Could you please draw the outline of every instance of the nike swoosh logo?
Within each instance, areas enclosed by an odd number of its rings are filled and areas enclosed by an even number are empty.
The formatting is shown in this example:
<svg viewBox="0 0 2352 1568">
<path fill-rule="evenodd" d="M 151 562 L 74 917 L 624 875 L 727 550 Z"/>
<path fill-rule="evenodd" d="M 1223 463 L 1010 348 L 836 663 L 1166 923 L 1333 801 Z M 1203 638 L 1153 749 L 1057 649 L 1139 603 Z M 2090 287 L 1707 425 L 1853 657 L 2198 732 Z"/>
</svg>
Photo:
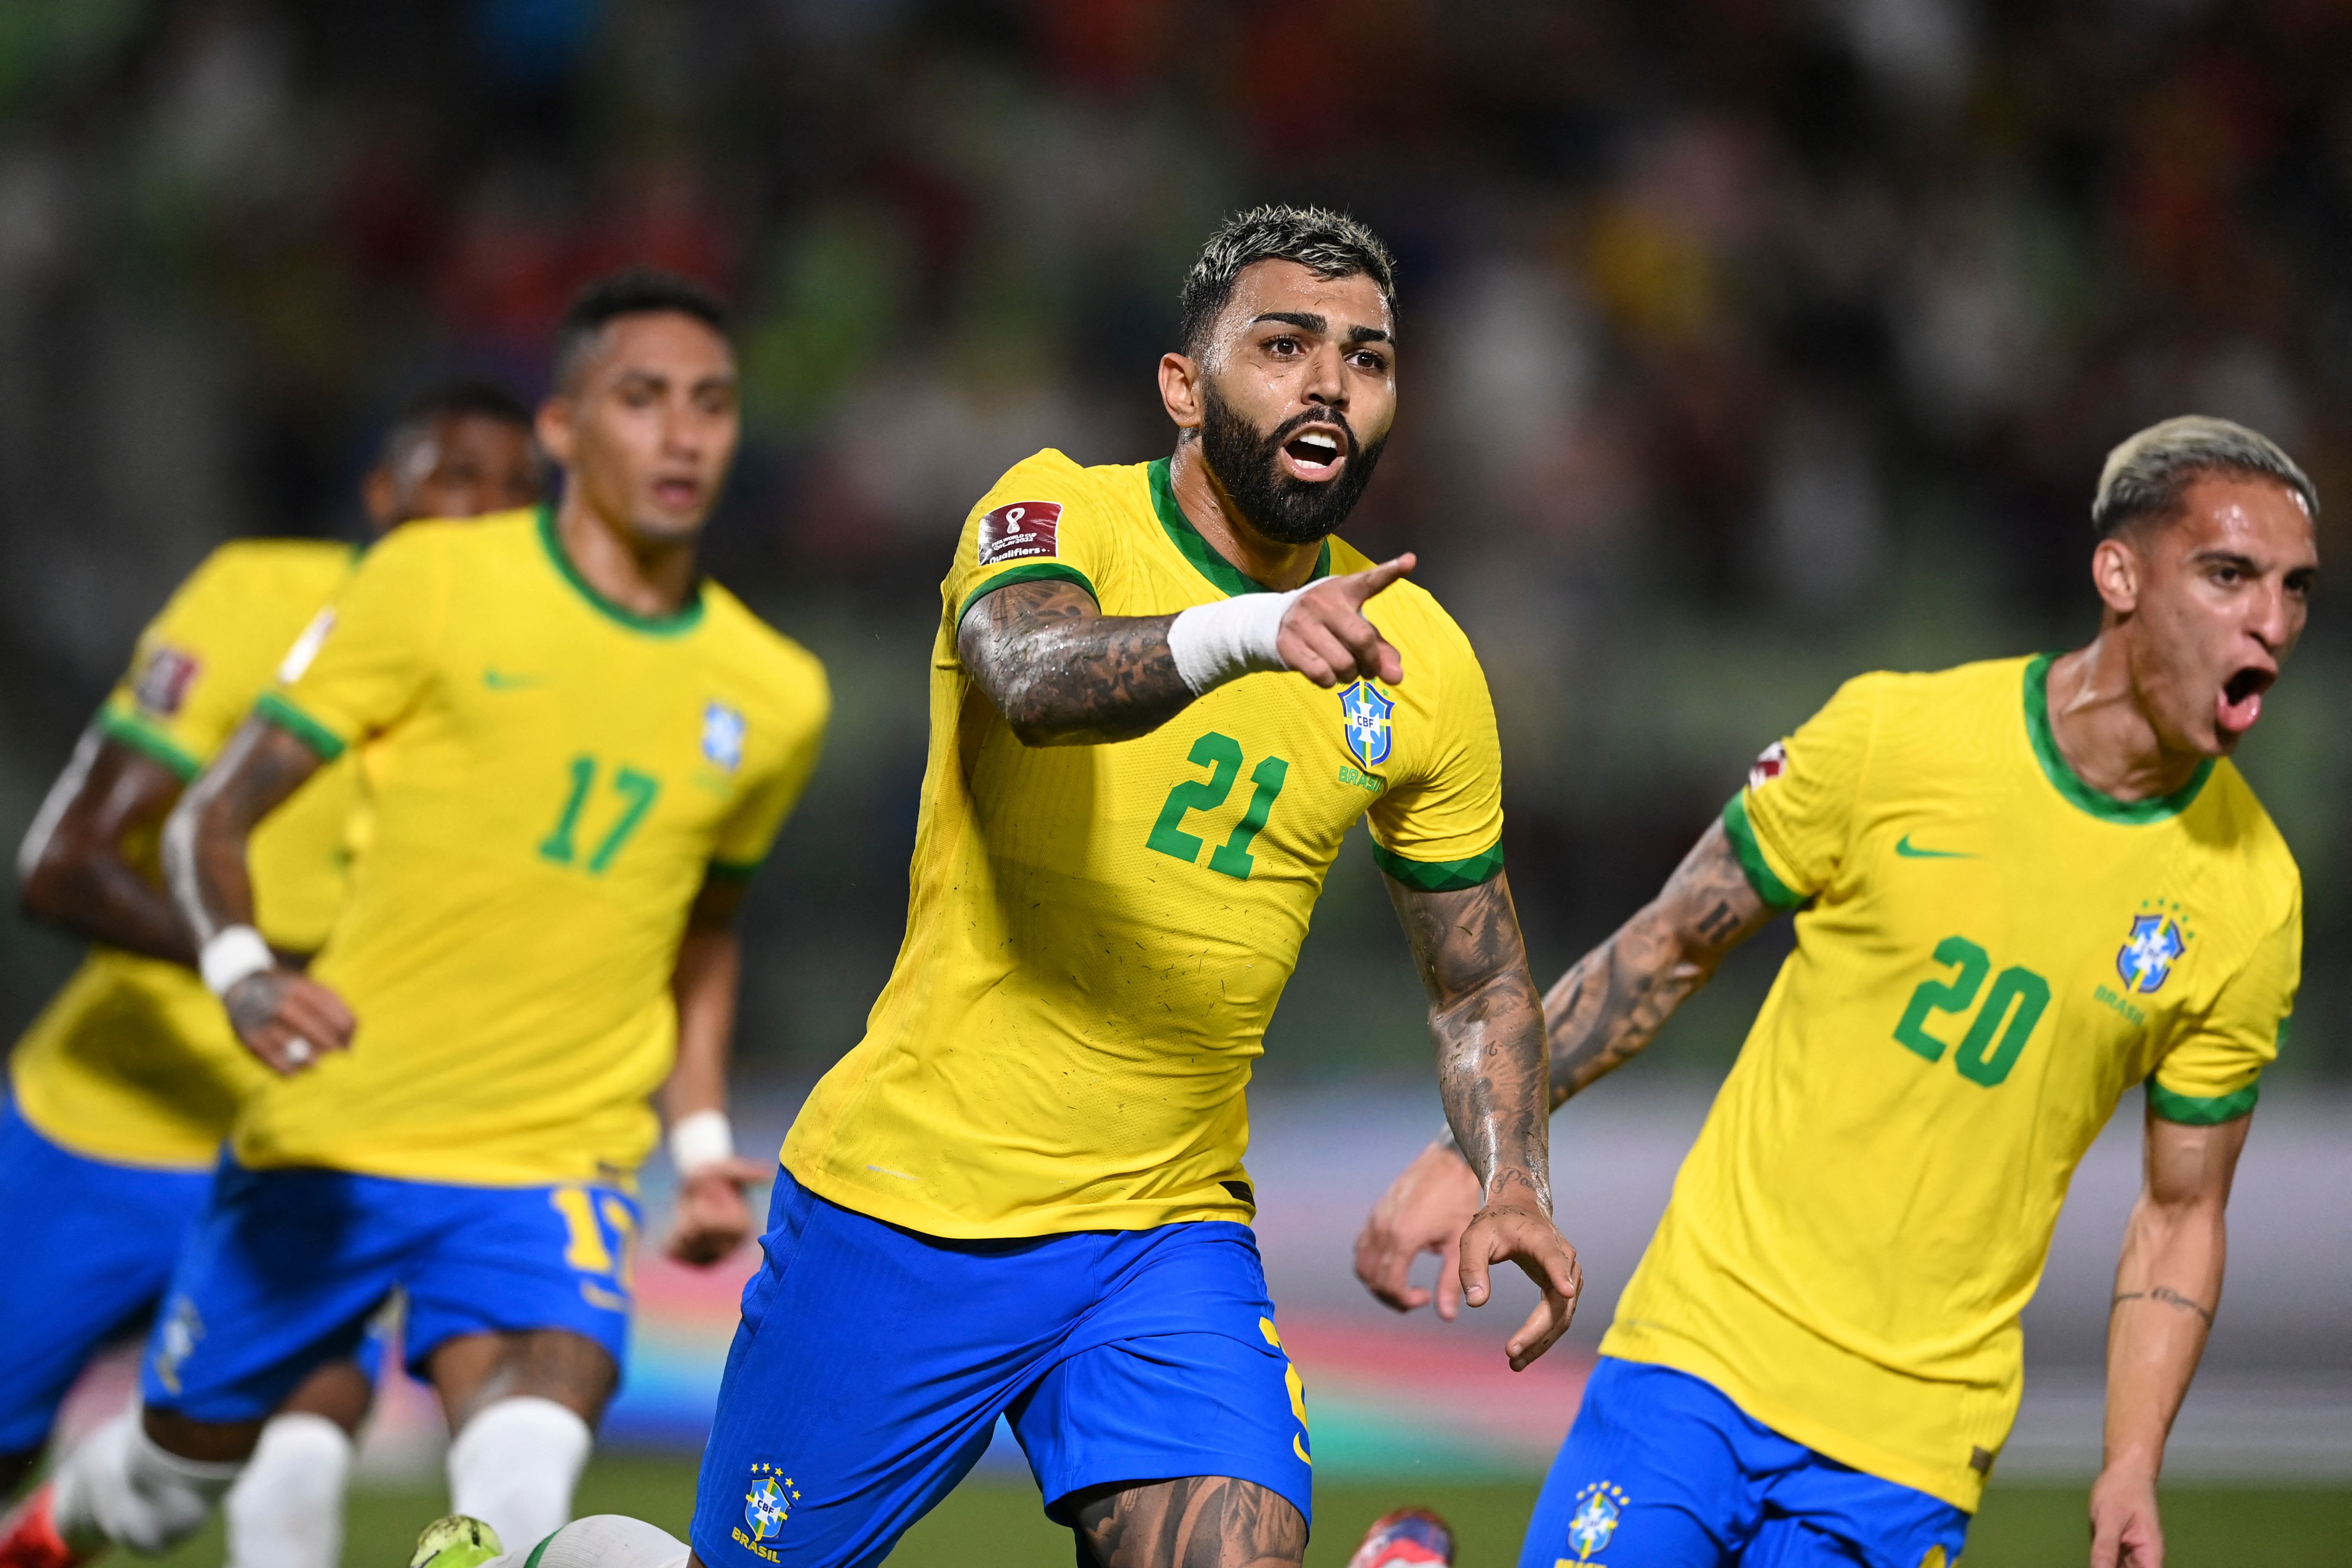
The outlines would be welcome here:
<svg viewBox="0 0 2352 1568">
<path fill-rule="evenodd" d="M 1972 852 L 1946 851 L 1917 847 L 1912 844 L 1907 832 L 1897 843 L 1895 850 L 1898 856 L 1904 858 L 1981 858 Z"/>
<path fill-rule="evenodd" d="M 484 670 L 483 684 L 488 690 L 506 691 L 534 688 L 545 685 L 543 677 L 529 674 L 515 674 L 502 672 L 494 666 Z"/>
</svg>

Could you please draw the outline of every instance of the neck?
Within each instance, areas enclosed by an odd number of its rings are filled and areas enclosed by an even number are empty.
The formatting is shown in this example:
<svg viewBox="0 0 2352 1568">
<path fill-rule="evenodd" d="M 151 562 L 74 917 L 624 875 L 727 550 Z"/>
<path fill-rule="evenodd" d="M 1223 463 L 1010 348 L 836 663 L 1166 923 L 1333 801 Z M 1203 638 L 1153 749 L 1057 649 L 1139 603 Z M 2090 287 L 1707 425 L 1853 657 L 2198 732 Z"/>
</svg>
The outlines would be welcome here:
<svg viewBox="0 0 2352 1568">
<path fill-rule="evenodd" d="M 1307 583 L 1322 554 L 1323 541 L 1296 546 L 1269 538 L 1239 516 L 1202 460 L 1198 439 L 1179 442 L 1171 462 L 1171 487 L 1180 509 L 1209 545 L 1244 575 L 1266 587 L 1286 591 Z"/>
<path fill-rule="evenodd" d="M 2086 785 L 2120 801 L 2161 799 L 2185 787 L 2206 758 L 2195 750 L 2168 747 L 2150 717 L 2132 676 L 2129 651 L 2119 625 L 2109 625 L 2088 645 L 2053 660 L 2047 673 L 2046 699 L 2053 737 L 2064 762 Z"/>
<path fill-rule="evenodd" d="M 660 616 L 677 613 L 690 601 L 696 583 L 696 540 L 691 537 L 675 541 L 649 543 L 633 538 L 624 528 L 590 507 L 574 486 L 566 486 L 555 519 L 558 543 L 583 580 L 611 602 L 637 615 Z"/>
</svg>

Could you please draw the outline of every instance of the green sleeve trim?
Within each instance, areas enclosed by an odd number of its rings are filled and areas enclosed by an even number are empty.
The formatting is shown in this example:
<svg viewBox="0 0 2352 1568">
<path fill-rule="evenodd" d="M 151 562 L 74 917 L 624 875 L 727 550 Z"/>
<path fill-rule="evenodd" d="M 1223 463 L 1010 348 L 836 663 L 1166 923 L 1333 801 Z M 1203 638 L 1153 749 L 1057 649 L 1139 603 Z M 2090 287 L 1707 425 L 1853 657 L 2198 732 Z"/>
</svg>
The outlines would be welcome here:
<svg viewBox="0 0 2352 1568">
<path fill-rule="evenodd" d="M 1377 864 L 1390 877 L 1413 890 L 1430 893 L 1463 891 L 1489 882 L 1504 869 L 1504 852 L 1500 842 L 1478 855 L 1453 862 L 1427 862 L 1411 860 L 1397 854 L 1374 841 L 1371 849 Z"/>
<path fill-rule="evenodd" d="M 278 692 L 265 692 L 255 705 L 254 715 L 285 731 L 314 751 L 323 761 L 334 761 L 346 748 L 346 743 L 316 719 L 305 713 Z"/>
<path fill-rule="evenodd" d="M 756 875 L 764 863 L 764 857 L 760 860 L 734 862 L 713 859 L 706 865 L 706 875 L 709 879 L 747 883 Z"/>
<path fill-rule="evenodd" d="M 956 623 L 959 627 L 974 604 L 993 592 L 1017 583 L 1040 580 L 1066 580 L 1079 586 L 1099 605 L 1100 596 L 1095 586 L 1083 572 L 1073 567 L 1054 563 L 1034 563 L 1011 569 L 977 585 L 964 600 L 957 612 Z"/>
<path fill-rule="evenodd" d="M 100 708 L 95 726 L 103 736 L 139 752 L 170 770 L 184 783 L 193 779 L 202 768 L 201 762 L 157 728 L 139 717 L 107 708 Z"/>
<path fill-rule="evenodd" d="M 2181 1094 L 2165 1088 L 2151 1076 L 2146 1084 L 2148 1106 L 2158 1118 L 2170 1123 L 2194 1126 L 2210 1126 L 2234 1121 L 2252 1112 L 2259 1094 L 2259 1079 L 2233 1093 L 2207 1099 Z"/>
<path fill-rule="evenodd" d="M 1773 871 L 1758 843 L 1745 807 L 1744 792 L 1732 797 L 1721 815 L 1726 831 L 1750 886 L 1768 905 L 1780 910 L 1796 909 L 1805 902 L 1805 896 L 1787 886 Z"/>
</svg>

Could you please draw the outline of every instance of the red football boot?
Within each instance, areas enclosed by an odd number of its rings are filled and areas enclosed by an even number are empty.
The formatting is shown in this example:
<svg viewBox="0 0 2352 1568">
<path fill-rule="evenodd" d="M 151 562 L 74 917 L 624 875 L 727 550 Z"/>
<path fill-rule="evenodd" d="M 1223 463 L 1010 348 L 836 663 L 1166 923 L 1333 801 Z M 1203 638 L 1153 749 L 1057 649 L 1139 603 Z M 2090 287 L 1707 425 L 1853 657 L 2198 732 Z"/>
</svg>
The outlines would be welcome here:
<svg viewBox="0 0 2352 1568">
<path fill-rule="evenodd" d="M 0 1568 L 72 1568 L 86 1560 L 69 1548 L 56 1528 L 52 1513 L 53 1485 L 46 1481 L 37 1488 L 0 1524 Z"/>
<path fill-rule="evenodd" d="M 1405 1508 L 1392 1511 L 1372 1523 L 1347 1568 L 1422 1568 L 1425 1565 L 1450 1565 L 1453 1562 L 1454 1541 L 1449 1528 L 1439 1515 L 1424 1508 Z"/>
</svg>

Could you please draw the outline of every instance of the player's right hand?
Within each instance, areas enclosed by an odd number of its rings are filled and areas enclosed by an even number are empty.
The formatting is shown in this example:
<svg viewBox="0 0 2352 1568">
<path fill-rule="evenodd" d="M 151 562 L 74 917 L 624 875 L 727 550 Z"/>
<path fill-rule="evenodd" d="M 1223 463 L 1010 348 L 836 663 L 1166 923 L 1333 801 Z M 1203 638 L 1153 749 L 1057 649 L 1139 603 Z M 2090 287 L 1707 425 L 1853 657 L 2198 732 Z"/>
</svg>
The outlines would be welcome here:
<svg viewBox="0 0 2352 1568">
<path fill-rule="evenodd" d="M 356 1022 L 347 1005 L 332 990 L 296 970 L 279 967 L 252 974 L 229 988 L 223 999 L 236 1033 L 251 1052 L 279 1076 L 290 1076 L 315 1064 L 326 1052 L 348 1050 Z"/>
<path fill-rule="evenodd" d="M 1505 1345 L 1512 1370 L 1521 1371 L 1543 1355 L 1571 1324 L 1583 1283 L 1575 1250 L 1538 1200 L 1533 1200 L 1533 1180 L 1523 1176 L 1507 1186 L 1501 1185 L 1462 1235 L 1459 1270 L 1465 1302 L 1473 1308 L 1483 1307 L 1491 1298 L 1490 1265 L 1508 1260 L 1516 1263 L 1541 1291 L 1541 1301 Z"/>
<path fill-rule="evenodd" d="M 1434 1141 L 1405 1168 L 1377 1202 L 1355 1244 L 1356 1276 L 1379 1301 L 1402 1312 L 1431 1303 L 1433 1291 L 1410 1285 L 1412 1269 L 1422 1252 L 1434 1252 L 1440 1259 L 1433 1296 L 1438 1315 L 1450 1322 L 1458 1314 L 1462 1293 L 1459 1271 L 1461 1237 L 1481 1206 L 1480 1182 L 1466 1160 L 1444 1138 Z"/>
<path fill-rule="evenodd" d="M 1413 570 L 1418 559 L 1409 552 L 1365 570 L 1325 579 L 1303 591 L 1284 614 L 1277 632 L 1276 650 L 1286 667 L 1328 689 L 1362 678 L 1375 678 L 1391 686 L 1402 682 L 1402 656 L 1360 612 L 1367 601 Z"/>
</svg>

